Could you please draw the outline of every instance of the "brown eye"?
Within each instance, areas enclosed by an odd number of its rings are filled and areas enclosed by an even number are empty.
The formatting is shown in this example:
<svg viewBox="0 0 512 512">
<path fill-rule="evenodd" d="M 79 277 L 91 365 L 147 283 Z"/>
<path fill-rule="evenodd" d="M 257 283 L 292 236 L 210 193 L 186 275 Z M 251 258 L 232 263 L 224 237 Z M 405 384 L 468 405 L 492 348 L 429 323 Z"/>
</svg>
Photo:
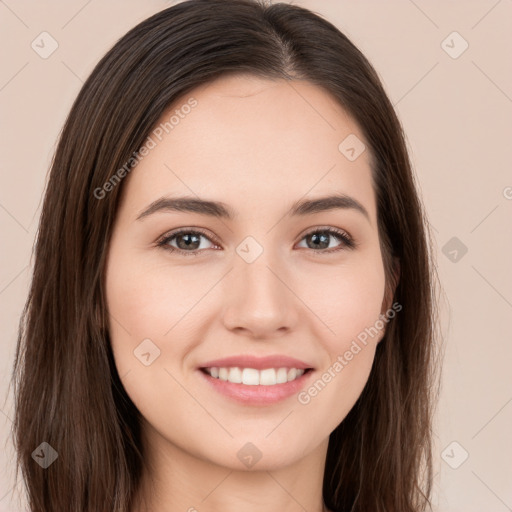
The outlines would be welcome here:
<svg viewBox="0 0 512 512">
<path fill-rule="evenodd" d="M 170 251 L 177 251 L 182 253 L 185 255 L 198 255 L 198 253 L 204 249 L 208 249 L 210 247 L 201 247 L 203 238 L 211 242 L 210 238 L 206 236 L 203 232 L 195 230 L 187 230 L 183 229 L 165 236 L 158 244 L 158 246 Z M 171 242 L 175 242 L 176 245 L 171 245 Z"/>
</svg>

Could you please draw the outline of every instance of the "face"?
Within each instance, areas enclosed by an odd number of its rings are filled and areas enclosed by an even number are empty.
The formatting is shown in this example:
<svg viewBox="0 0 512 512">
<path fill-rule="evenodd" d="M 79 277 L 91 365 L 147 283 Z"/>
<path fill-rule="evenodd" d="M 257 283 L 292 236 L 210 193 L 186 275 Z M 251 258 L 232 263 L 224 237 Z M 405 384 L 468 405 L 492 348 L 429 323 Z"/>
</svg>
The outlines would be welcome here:
<svg viewBox="0 0 512 512">
<path fill-rule="evenodd" d="M 247 456 L 261 457 L 254 467 L 268 470 L 294 463 L 326 443 L 329 435 L 350 411 L 365 386 L 383 330 L 378 316 L 384 312 L 385 281 L 368 149 L 361 152 L 365 139 L 356 124 L 325 90 L 306 82 L 271 81 L 253 77 L 229 76 L 204 85 L 181 99 L 161 119 L 164 124 L 175 113 L 171 128 L 153 131 L 151 147 L 126 179 L 109 250 L 106 285 L 112 347 L 118 372 L 128 395 L 142 414 L 147 439 L 204 461 L 229 468 L 250 469 Z M 182 197 L 197 201 L 177 208 L 169 200 Z M 330 196 L 338 196 L 337 200 L 310 203 Z"/>
</svg>

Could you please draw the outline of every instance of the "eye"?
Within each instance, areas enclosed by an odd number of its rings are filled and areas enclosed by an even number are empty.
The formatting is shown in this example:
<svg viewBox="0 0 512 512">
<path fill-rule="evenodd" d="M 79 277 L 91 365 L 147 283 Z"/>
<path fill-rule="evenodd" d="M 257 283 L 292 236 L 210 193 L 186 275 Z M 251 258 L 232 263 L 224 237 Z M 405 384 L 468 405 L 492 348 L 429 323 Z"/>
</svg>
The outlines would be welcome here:
<svg viewBox="0 0 512 512">
<path fill-rule="evenodd" d="M 163 248 L 172 252 L 176 251 L 184 255 L 188 255 L 197 256 L 199 253 L 199 249 L 206 249 L 209 247 L 201 247 L 201 237 L 211 241 L 209 237 L 201 230 L 197 229 L 193 230 L 189 229 L 181 229 L 167 235 L 157 243 L 158 246 Z M 176 240 L 177 247 L 170 244 Z"/>
<path fill-rule="evenodd" d="M 336 252 L 343 249 L 352 249 L 356 247 L 356 243 L 348 233 L 335 228 L 318 228 L 304 235 L 303 240 L 310 241 L 309 245 L 306 241 L 307 248 L 312 248 L 314 252 L 322 254 Z M 336 246 L 333 247 L 330 242 L 334 238 L 341 242 Z M 327 250 L 318 250 L 320 249 L 329 249 Z"/>
<path fill-rule="evenodd" d="M 157 242 L 157 246 L 172 252 L 176 251 L 184 255 L 198 256 L 203 249 L 212 248 L 201 246 L 201 237 L 212 243 L 211 238 L 206 233 L 199 229 L 182 228 L 182 229 L 172 232 L 164 236 L 161 240 Z M 314 251 L 313 252 L 322 254 L 336 252 L 343 249 L 352 249 L 356 247 L 355 241 L 344 231 L 334 228 L 318 228 L 303 236 L 302 240 L 306 240 L 312 242 L 306 246 Z M 334 238 L 340 242 L 337 246 L 332 247 L 330 241 Z M 171 244 L 176 242 L 176 246 Z"/>
</svg>

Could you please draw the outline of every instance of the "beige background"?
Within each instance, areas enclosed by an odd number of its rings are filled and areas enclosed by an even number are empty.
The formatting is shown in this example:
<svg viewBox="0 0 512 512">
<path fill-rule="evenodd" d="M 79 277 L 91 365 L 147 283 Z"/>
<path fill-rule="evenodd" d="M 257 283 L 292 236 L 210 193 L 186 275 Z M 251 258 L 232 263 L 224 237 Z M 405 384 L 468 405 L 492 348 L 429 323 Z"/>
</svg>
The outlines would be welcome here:
<svg viewBox="0 0 512 512">
<path fill-rule="evenodd" d="M 510 325 L 512 309 L 511 235 L 512 177 L 510 170 L 512 151 L 512 71 L 511 0 L 459 1 L 394 0 L 385 2 L 365 0 L 298 0 L 293 3 L 310 8 L 333 22 L 365 53 L 379 73 L 403 123 L 421 191 L 436 240 L 439 271 L 445 294 L 442 328 L 446 341 L 442 391 L 436 422 L 436 467 L 435 510 L 439 512 L 499 512 L 512 510 L 512 395 Z M 35 238 L 46 174 L 60 129 L 78 91 L 96 63 L 117 39 L 141 20 L 173 3 L 160 0 L 54 1 L 0 0 L 2 67 L 0 71 L 1 144 L 0 213 L 2 244 L 0 275 L 0 312 L 2 323 L 0 354 L 0 434 L 4 449 L 0 451 L 0 512 L 27 510 L 13 499 L 13 451 L 9 436 L 12 414 L 12 397 L 6 391 L 14 355 L 18 319 L 26 298 L 31 268 L 31 249 Z M 45 30 L 59 43 L 56 51 L 44 60 L 30 45 Z"/>
</svg>

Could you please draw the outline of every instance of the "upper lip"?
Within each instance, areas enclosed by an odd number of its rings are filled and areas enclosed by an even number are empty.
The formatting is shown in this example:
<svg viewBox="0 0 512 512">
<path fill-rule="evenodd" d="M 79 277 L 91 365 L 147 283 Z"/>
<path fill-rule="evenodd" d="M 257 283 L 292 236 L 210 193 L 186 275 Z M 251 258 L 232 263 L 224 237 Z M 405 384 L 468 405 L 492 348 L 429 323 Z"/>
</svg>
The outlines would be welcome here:
<svg viewBox="0 0 512 512">
<path fill-rule="evenodd" d="M 209 361 L 203 364 L 201 364 L 199 368 L 223 367 L 231 367 L 252 368 L 260 370 L 271 368 L 280 368 L 284 367 L 288 368 L 307 369 L 313 369 L 312 365 L 298 359 L 283 355 L 271 355 L 262 357 L 258 357 L 249 355 L 238 355 Z"/>
</svg>

